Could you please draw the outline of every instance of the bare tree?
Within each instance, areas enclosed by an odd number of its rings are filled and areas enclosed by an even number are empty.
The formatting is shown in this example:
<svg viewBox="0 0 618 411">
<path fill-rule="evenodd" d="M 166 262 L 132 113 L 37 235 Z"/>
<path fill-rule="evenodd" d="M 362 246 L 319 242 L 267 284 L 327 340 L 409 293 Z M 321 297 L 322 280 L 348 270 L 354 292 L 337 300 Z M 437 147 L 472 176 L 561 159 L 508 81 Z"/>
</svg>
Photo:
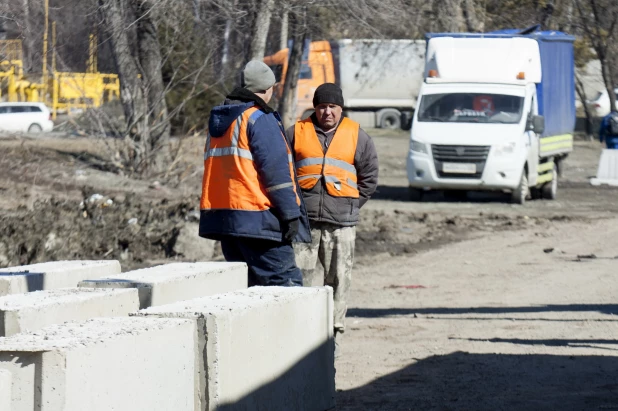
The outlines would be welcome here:
<svg viewBox="0 0 618 411">
<path fill-rule="evenodd" d="M 285 0 L 282 5 L 281 14 L 281 19 L 280 38 L 279 49 L 281 50 L 287 48 L 288 39 L 289 21 L 289 11 Z"/>
<path fill-rule="evenodd" d="M 126 140 L 128 144 L 125 155 L 130 171 L 141 174 L 162 169 L 165 160 L 160 158 L 165 155 L 169 138 L 169 122 L 165 104 L 161 74 L 161 59 L 156 27 L 151 19 L 152 6 L 148 1 L 138 0 L 99 0 L 100 8 L 108 29 L 114 57 L 121 84 L 121 99 L 127 127 Z M 130 34 L 134 29 L 135 35 Z"/>
<path fill-rule="evenodd" d="M 612 0 L 577 0 L 576 4 L 582 28 L 587 39 L 592 46 L 601 64 L 603 80 L 609 96 L 611 109 L 614 110 L 616 106 L 616 95 L 614 91 L 615 71 L 613 64 L 615 60 L 615 45 L 613 44 L 616 37 L 616 26 L 618 22 L 618 5 Z"/>
<path fill-rule="evenodd" d="M 253 27 L 252 33 L 250 53 L 251 59 L 261 60 L 264 56 L 266 43 L 266 39 L 268 34 L 274 4 L 274 0 L 263 0 L 258 3 L 259 7 Z"/>
<path fill-rule="evenodd" d="M 433 0 L 434 16 L 434 20 L 438 30 L 449 32 L 461 32 L 465 26 L 462 8 L 462 0 Z"/>
<path fill-rule="evenodd" d="M 483 32 L 485 24 L 484 19 L 484 13 L 482 13 L 480 17 L 474 0 L 463 0 L 461 4 L 464 18 L 465 20 L 467 31 L 472 32 Z"/>
<path fill-rule="evenodd" d="M 139 61 L 143 78 L 143 86 L 146 92 L 148 113 L 149 117 L 148 125 L 150 129 L 148 134 L 150 139 L 148 150 L 152 153 L 156 169 L 162 169 L 169 160 L 168 146 L 170 134 L 170 127 L 165 99 L 165 89 L 162 77 L 162 60 L 157 30 L 154 19 L 150 17 L 153 6 L 151 0 L 138 0 L 134 5 L 137 18 L 137 37 Z"/>
<path fill-rule="evenodd" d="M 292 30 L 292 38 L 293 44 L 289 55 L 288 64 L 281 101 L 280 102 L 279 109 L 284 125 L 286 128 L 292 125 L 296 119 L 297 86 L 302 62 L 303 49 L 307 35 L 306 25 L 307 11 L 307 7 L 302 7 L 297 11 L 291 14 L 290 18 Z"/>
<path fill-rule="evenodd" d="M 592 115 L 586 103 L 587 97 L 584 85 L 579 70 L 576 69 L 575 76 L 575 85 L 576 91 L 581 102 L 582 102 L 582 106 L 585 113 L 585 131 L 587 136 L 589 140 L 593 140 L 593 128 Z"/>
</svg>

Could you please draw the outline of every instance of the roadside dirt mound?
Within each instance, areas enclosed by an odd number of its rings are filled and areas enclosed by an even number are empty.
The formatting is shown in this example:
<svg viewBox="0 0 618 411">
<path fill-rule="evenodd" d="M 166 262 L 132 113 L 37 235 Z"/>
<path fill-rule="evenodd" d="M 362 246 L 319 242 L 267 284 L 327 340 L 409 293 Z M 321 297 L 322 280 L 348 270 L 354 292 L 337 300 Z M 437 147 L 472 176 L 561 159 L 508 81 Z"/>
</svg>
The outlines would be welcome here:
<svg viewBox="0 0 618 411">
<path fill-rule="evenodd" d="M 454 213 L 450 214 L 440 213 L 420 213 L 401 210 L 396 210 L 392 212 L 368 210 L 364 210 L 362 218 L 357 228 L 356 255 L 366 258 L 377 254 L 386 253 L 395 256 L 406 254 L 413 254 L 422 251 L 439 247 L 446 244 L 471 238 L 489 233 L 510 230 L 517 230 L 534 227 L 546 228 L 555 222 L 573 221 L 583 219 L 569 216 L 556 215 L 549 217 L 531 217 L 520 215 L 506 215 L 480 212 L 474 216 L 459 216 Z M 542 229 L 538 235 L 542 235 Z"/>
<path fill-rule="evenodd" d="M 11 266 L 67 259 L 90 259 L 103 258 L 120 260 L 125 270 L 139 267 L 149 261 L 179 256 L 175 246 L 181 230 L 188 221 L 196 221 L 200 214 L 193 208 L 197 202 L 193 197 L 176 201 L 163 200 L 145 203 L 130 195 L 119 197 L 106 197 L 84 189 L 82 202 L 54 199 L 36 202 L 31 209 L 21 207 L 0 217 L 0 232 L 4 233 L 0 240 L 0 266 Z"/>
</svg>

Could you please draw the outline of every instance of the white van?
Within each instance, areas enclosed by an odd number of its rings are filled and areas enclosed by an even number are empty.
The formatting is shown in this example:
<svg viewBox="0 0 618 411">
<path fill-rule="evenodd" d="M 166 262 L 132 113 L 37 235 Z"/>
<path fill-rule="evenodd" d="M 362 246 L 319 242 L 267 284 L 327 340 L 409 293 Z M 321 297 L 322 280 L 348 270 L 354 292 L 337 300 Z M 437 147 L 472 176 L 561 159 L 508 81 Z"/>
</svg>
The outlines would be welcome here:
<svg viewBox="0 0 618 411">
<path fill-rule="evenodd" d="M 52 131 L 54 125 L 51 119 L 51 113 L 44 103 L 36 103 L 14 102 L 12 103 L 0 103 L 0 131 L 21 132 L 36 133 Z"/>
<path fill-rule="evenodd" d="M 573 131 L 575 123 L 575 106 L 573 37 L 559 32 L 528 32 L 523 30 L 523 34 L 503 33 L 476 34 L 472 33 L 443 33 L 429 34 L 424 81 L 419 95 L 420 103 L 414 117 L 407 166 L 411 200 L 421 200 L 426 190 L 457 190 L 462 194 L 467 190 L 508 191 L 514 203 L 522 204 L 529 198 L 555 199 L 562 162 L 573 149 Z"/>
</svg>

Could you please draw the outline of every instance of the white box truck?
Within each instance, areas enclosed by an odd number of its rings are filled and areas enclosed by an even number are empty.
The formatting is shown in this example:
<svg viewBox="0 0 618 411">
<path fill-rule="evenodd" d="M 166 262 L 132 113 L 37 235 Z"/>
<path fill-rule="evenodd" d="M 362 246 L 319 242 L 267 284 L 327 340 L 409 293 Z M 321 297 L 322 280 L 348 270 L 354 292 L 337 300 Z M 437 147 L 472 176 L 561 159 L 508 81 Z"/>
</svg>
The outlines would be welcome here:
<svg viewBox="0 0 618 411">
<path fill-rule="evenodd" d="M 575 121 L 575 102 L 573 44 L 574 38 L 559 32 L 540 32 L 535 28 L 520 32 L 510 30 L 485 34 L 428 34 L 424 78 L 419 97 L 420 102 L 414 116 L 407 165 L 410 195 L 413 200 L 420 200 L 427 190 L 456 190 L 460 193 L 470 190 L 493 190 L 510 192 L 512 202 L 522 204 L 529 198 L 555 199 L 559 173 L 562 162 L 572 150 Z"/>
<path fill-rule="evenodd" d="M 315 41 L 306 46 L 298 83 L 297 106 L 297 118 L 307 118 L 313 111 L 312 101 L 315 89 L 325 82 L 337 83 L 342 89 L 345 103 L 344 115 L 360 123 L 363 128 L 381 127 L 386 128 L 408 128 L 415 108 L 420 87 L 422 83 L 425 58 L 425 40 L 355 40 L 345 39 L 334 41 Z M 279 80 L 285 79 L 288 62 L 288 49 L 283 49 L 263 60 L 272 68 Z M 281 82 L 277 91 L 279 96 L 284 87 Z"/>
</svg>

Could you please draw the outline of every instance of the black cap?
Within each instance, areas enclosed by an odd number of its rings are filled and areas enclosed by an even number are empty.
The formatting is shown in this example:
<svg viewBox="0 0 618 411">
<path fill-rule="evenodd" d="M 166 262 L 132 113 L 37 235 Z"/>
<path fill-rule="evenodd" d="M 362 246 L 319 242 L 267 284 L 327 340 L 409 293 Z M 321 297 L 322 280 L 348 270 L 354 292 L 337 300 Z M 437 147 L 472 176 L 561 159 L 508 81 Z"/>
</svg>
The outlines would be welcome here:
<svg viewBox="0 0 618 411">
<path fill-rule="evenodd" d="M 313 103 L 314 109 L 317 105 L 326 103 L 335 104 L 344 107 L 344 101 L 341 88 L 333 83 L 324 83 L 318 87 L 315 91 L 313 99 Z"/>
</svg>

